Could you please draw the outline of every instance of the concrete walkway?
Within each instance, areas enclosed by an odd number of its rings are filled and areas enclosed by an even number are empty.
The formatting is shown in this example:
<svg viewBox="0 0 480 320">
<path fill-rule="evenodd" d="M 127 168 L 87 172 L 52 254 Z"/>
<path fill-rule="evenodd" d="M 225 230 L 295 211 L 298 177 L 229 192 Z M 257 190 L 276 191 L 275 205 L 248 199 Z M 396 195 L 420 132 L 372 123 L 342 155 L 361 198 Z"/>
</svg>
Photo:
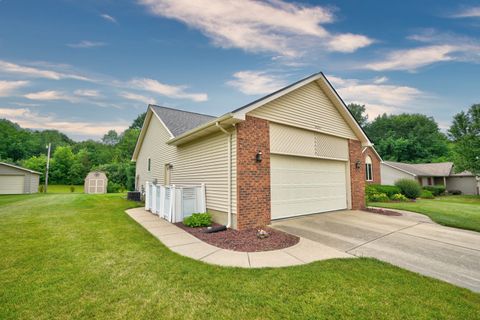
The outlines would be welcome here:
<svg viewBox="0 0 480 320">
<path fill-rule="evenodd" d="M 215 265 L 249 268 L 276 267 L 281 267 L 305 264 L 315 261 L 336 258 L 350 258 L 354 257 L 353 255 L 305 238 L 301 237 L 299 243 L 291 247 L 279 250 L 259 252 L 241 252 L 223 249 L 211 245 L 206 243 L 174 225 L 160 218 L 141 208 L 126 210 L 126 213 L 158 239 L 167 247 L 171 250 L 181 255 Z"/>
<path fill-rule="evenodd" d="M 402 212 L 403 216 L 387 216 L 361 211 L 338 211 L 278 221 L 273 223 L 273 227 L 286 232 L 297 235 L 350 254 L 361 257 L 373 257 L 412 271 L 439 279 L 480 293 L 480 233 L 442 226 L 433 222 L 426 216 L 409 212 Z"/>
</svg>

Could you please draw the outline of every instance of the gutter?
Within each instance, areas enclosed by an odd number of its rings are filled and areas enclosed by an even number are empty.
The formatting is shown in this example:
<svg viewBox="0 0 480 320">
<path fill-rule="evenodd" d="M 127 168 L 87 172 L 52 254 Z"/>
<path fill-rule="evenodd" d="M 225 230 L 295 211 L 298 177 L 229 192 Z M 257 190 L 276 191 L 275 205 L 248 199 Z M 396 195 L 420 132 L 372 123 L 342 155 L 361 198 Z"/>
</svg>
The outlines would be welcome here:
<svg viewBox="0 0 480 320">
<path fill-rule="evenodd" d="M 227 223 L 226 228 L 231 228 L 232 222 L 232 183 L 231 179 L 232 175 L 232 164 L 231 166 L 232 158 L 232 132 L 227 131 L 226 129 L 221 126 L 219 121 L 215 122 L 215 126 L 219 128 L 223 133 L 227 135 L 228 143 L 228 202 Z"/>
</svg>

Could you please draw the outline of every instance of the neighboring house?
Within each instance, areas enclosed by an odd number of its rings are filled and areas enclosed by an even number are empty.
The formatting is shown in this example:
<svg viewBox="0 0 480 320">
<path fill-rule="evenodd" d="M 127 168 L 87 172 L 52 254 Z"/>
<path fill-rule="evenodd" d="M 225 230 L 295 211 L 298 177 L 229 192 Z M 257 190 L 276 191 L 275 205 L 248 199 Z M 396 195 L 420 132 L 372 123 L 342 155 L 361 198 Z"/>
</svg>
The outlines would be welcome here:
<svg viewBox="0 0 480 320">
<path fill-rule="evenodd" d="M 216 117 L 150 105 L 132 158 L 136 163 L 136 190 L 144 190 L 146 181 L 169 185 L 188 185 L 205 183 L 207 208 L 217 222 L 227 224 L 231 220 L 231 227 L 242 229 L 266 225 L 272 220 L 315 213 L 346 209 L 360 209 L 364 207 L 364 191 L 367 167 L 369 172 L 368 180 L 379 183 L 381 179 L 380 158 L 373 148 L 371 143 L 322 72 L 304 79 L 222 116 Z"/>
<path fill-rule="evenodd" d="M 404 178 L 416 180 L 423 186 L 440 185 L 445 186 L 448 191 L 456 190 L 460 190 L 462 194 L 473 195 L 479 194 L 479 178 L 467 171 L 455 174 L 454 171 L 454 164 L 451 162 L 420 164 L 409 164 L 396 162 L 384 161 L 381 166 L 381 184 L 392 185 L 398 180 Z"/>
<path fill-rule="evenodd" d="M 39 185 L 39 180 L 41 173 L 14 165 L 2 162 L 0 162 L 0 194 L 22 194 L 37 193 Z"/>
<path fill-rule="evenodd" d="M 108 181 L 107 177 L 105 173 L 100 171 L 91 171 L 86 177 L 84 183 L 84 193 L 91 194 L 102 194 L 107 193 L 107 189 Z"/>
</svg>

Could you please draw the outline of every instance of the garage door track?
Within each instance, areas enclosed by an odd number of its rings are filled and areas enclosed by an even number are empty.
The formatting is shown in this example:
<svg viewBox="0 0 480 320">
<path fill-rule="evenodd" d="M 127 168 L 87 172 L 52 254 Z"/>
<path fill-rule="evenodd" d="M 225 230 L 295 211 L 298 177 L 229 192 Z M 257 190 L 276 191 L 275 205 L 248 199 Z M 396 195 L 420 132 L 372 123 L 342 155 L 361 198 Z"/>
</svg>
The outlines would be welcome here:
<svg viewBox="0 0 480 320">
<path fill-rule="evenodd" d="M 339 211 L 277 221 L 273 223 L 272 227 L 316 241 L 355 256 L 376 258 L 409 270 L 449 282 L 456 285 L 480 292 L 480 233 L 441 226 L 432 222 L 426 216 L 411 213 L 400 216 L 387 216 L 361 211 Z"/>
</svg>

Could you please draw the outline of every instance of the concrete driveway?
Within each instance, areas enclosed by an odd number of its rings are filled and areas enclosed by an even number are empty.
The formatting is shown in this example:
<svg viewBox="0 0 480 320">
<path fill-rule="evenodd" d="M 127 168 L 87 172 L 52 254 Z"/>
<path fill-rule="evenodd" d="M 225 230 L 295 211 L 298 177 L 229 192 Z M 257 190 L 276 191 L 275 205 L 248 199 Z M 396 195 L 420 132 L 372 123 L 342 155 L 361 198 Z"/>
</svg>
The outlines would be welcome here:
<svg viewBox="0 0 480 320">
<path fill-rule="evenodd" d="M 425 216 L 408 212 L 403 216 L 397 217 L 387 216 L 360 211 L 338 211 L 334 212 L 312 215 L 273 222 L 272 227 L 309 239 L 359 257 L 373 257 L 412 271 L 439 279 L 480 293 L 480 233 L 441 226 L 434 223 Z"/>
</svg>

